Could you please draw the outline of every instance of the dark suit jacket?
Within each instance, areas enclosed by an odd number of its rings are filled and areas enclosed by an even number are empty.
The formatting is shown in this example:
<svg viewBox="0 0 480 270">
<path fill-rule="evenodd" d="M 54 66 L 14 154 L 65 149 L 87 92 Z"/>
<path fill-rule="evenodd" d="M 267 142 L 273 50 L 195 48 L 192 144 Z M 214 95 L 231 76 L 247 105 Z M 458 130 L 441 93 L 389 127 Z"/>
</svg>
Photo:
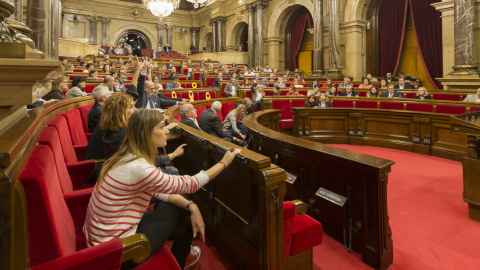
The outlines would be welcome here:
<svg viewBox="0 0 480 270">
<path fill-rule="evenodd" d="M 143 75 L 140 75 L 138 79 L 137 88 L 138 97 L 137 101 L 135 105 L 136 108 L 146 108 L 148 101 L 147 94 L 144 89 L 145 78 L 147 78 Z"/>
<path fill-rule="evenodd" d="M 52 90 L 43 96 L 42 99 L 46 101 L 53 99 L 65 99 L 65 97 L 60 89 L 56 88 L 52 88 Z"/>
<path fill-rule="evenodd" d="M 90 133 L 93 133 L 96 127 L 100 123 L 102 106 L 100 103 L 96 102 L 95 102 L 90 111 L 88 117 L 88 122 L 87 120 L 88 125 L 88 129 Z"/>
<path fill-rule="evenodd" d="M 393 77 L 391 77 L 391 81 L 397 81 L 399 80 Z M 384 77 L 384 78 L 388 83 L 388 81 L 387 77 Z"/>
<path fill-rule="evenodd" d="M 184 100 L 181 98 L 170 98 L 166 96 L 163 94 L 159 94 L 156 96 L 158 96 L 160 103 L 160 108 L 165 109 L 168 107 L 175 106 L 177 102 Z"/>
<path fill-rule="evenodd" d="M 185 125 L 189 126 L 198 130 L 200 130 L 200 129 L 191 119 L 184 117 L 181 118 L 181 123 L 185 124 Z"/>
<path fill-rule="evenodd" d="M 412 87 L 409 83 L 405 83 L 404 85 L 404 89 L 412 89 Z M 399 86 L 399 84 L 397 84 L 393 87 L 396 89 L 400 89 Z"/>
<path fill-rule="evenodd" d="M 326 101 L 328 102 L 325 102 L 325 108 L 330 107 L 332 107 L 332 105 L 330 101 Z M 317 101 L 315 106 L 321 106 L 321 105 L 320 101 Z"/>
<path fill-rule="evenodd" d="M 219 82 L 221 82 L 221 80 L 217 77 L 216 77 L 213 83 L 212 87 L 218 87 L 219 86 Z"/>
<path fill-rule="evenodd" d="M 352 91 L 351 96 L 354 97 L 358 95 L 359 95 L 357 91 Z M 348 95 L 346 91 L 347 90 L 345 90 L 341 92 L 340 96 L 346 96 Z"/>
<path fill-rule="evenodd" d="M 164 46 L 163 49 L 163 51 L 167 53 L 170 52 L 171 52 L 172 48 L 171 50 L 171 46 Z"/>
<path fill-rule="evenodd" d="M 169 71 L 171 68 L 172 70 L 173 64 L 168 63 L 167 62 L 166 67 Z"/>
<path fill-rule="evenodd" d="M 231 140 L 233 140 L 233 136 L 229 133 L 228 132 L 224 132 L 219 118 L 217 114 L 211 109 L 205 109 L 200 116 L 198 120 L 199 125 L 202 130 L 207 133 L 220 138 L 227 138 Z"/>
<path fill-rule="evenodd" d="M 395 91 L 394 90 L 392 97 L 395 98 L 403 98 L 403 96 L 401 92 Z M 389 92 L 388 91 L 381 94 L 383 95 L 380 97 L 387 98 L 389 97 Z"/>
<path fill-rule="evenodd" d="M 198 51 L 198 46 L 197 45 L 193 45 L 193 43 L 190 47 L 190 49 L 192 52 L 193 53 L 197 53 Z"/>
<path fill-rule="evenodd" d="M 159 58 L 159 57 L 158 53 L 153 54 L 155 53 L 151 53 L 150 56 L 150 58 Z"/>
</svg>

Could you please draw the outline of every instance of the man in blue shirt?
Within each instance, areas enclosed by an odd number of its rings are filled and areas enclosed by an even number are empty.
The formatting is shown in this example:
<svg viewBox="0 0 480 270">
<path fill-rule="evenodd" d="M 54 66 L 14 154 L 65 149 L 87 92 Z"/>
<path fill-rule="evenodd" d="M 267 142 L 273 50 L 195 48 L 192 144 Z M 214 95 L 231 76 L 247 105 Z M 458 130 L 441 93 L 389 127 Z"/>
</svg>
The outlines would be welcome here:
<svg viewBox="0 0 480 270">
<path fill-rule="evenodd" d="M 218 75 L 217 79 L 216 77 L 213 83 L 212 87 L 218 87 L 220 82 L 222 81 L 222 76 L 224 75 L 220 72 L 219 71 Z"/>
<path fill-rule="evenodd" d="M 179 86 L 178 81 L 179 83 L 179 79 L 178 77 L 174 77 L 173 80 L 173 82 L 171 82 L 166 85 L 166 89 L 183 89 L 183 88 Z"/>
</svg>

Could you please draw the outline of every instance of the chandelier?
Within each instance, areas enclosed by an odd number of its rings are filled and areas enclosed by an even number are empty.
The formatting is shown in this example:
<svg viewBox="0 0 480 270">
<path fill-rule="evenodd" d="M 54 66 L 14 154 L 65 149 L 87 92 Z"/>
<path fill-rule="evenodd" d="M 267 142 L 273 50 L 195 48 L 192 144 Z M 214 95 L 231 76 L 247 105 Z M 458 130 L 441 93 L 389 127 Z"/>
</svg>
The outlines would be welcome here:
<svg viewBox="0 0 480 270">
<path fill-rule="evenodd" d="M 207 2 L 207 0 L 187 0 L 187 1 L 192 3 L 194 4 L 194 8 L 199 8 L 199 4 L 201 4 Z"/>
<path fill-rule="evenodd" d="M 151 11 L 152 14 L 160 18 L 161 21 L 164 17 L 165 17 L 169 16 L 174 10 L 178 8 L 179 4 L 179 0 L 143 0 L 143 4 L 147 9 Z"/>
</svg>

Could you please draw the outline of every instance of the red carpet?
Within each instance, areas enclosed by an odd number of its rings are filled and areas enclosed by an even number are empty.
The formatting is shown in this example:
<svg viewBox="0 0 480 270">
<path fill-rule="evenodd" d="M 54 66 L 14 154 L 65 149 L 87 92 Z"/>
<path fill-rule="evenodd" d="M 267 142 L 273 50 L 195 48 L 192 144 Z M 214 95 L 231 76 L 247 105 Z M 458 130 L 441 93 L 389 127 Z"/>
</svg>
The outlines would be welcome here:
<svg viewBox="0 0 480 270">
<path fill-rule="evenodd" d="M 389 269 L 480 269 L 480 223 L 469 220 L 467 205 L 463 200 L 462 164 L 459 162 L 397 150 L 364 146 L 334 145 L 338 147 L 392 160 L 397 163 L 393 165 L 388 186 L 388 197 L 390 224 L 393 233 L 394 261 Z M 353 269 L 372 269 L 362 263 L 360 255 L 353 252 L 349 255 L 342 244 L 325 235 L 323 245 L 314 248 L 314 269 L 330 270 Z M 202 245 L 202 257 L 197 266 L 190 269 L 233 269 L 232 265 L 220 257 L 212 245 Z"/>
</svg>

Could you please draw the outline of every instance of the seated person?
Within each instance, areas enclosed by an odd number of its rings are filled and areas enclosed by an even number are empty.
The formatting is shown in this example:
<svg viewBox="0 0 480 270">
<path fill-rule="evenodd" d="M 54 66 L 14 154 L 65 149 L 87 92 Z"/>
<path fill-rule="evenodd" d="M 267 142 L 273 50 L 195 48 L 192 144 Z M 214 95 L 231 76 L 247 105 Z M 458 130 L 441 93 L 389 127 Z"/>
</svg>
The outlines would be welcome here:
<svg viewBox="0 0 480 270">
<path fill-rule="evenodd" d="M 229 84 L 228 82 L 224 90 L 224 92 L 226 97 L 237 97 L 238 95 L 238 91 L 240 87 L 240 86 L 234 77 L 232 77 L 231 76 Z"/>
<path fill-rule="evenodd" d="M 59 100 L 67 98 L 63 95 L 63 91 L 68 91 L 68 80 L 66 76 L 62 75 L 61 75 L 51 83 L 52 87 L 50 91 L 41 98 L 42 100 L 46 101 L 55 100 Z M 84 77 L 78 76 L 79 77 L 83 78 Z"/>
<path fill-rule="evenodd" d="M 198 130 L 202 131 L 199 126 L 197 119 L 197 111 L 195 107 L 190 103 L 186 103 L 182 105 L 180 109 L 181 123 L 194 128 Z"/>
<path fill-rule="evenodd" d="M 88 132 L 93 133 L 96 127 L 100 122 L 101 116 L 102 106 L 106 100 L 110 97 L 111 93 L 105 88 L 98 88 L 97 90 L 92 93 L 94 98 L 95 102 L 90 111 L 88 115 L 87 124 L 88 122 Z"/>
<path fill-rule="evenodd" d="M 386 98 L 403 98 L 403 96 L 401 92 L 396 91 L 393 84 L 389 84 L 387 88 L 387 92 L 384 92 L 381 97 Z"/>
<path fill-rule="evenodd" d="M 114 54 L 115 49 L 113 45 L 110 45 L 108 48 L 107 52 L 105 53 L 108 54 Z"/>
<path fill-rule="evenodd" d="M 284 78 L 280 77 L 278 78 L 276 83 L 274 83 L 274 86 L 277 86 L 281 88 L 282 87 L 286 87 L 285 82 L 284 84 L 283 79 Z"/>
<path fill-rule="evenodd" d="M 214 101 L 210 109 L 205 109 L 200 116 L 198 120 L 198 123 L 201 130 L 209 134 L 230 142 L 236 142 L 241 143 L 241 141 L 235 138 L 229 133 L 224 131 L 224 129 L 222 128 L 220 120 L 217 114 L 217 112 L 221 110 L 222 104 L 218 101 Z"/>
<path fill-rule="evenodd" d="M 100 79 L 98 76 L 99 74 L 97 70 L 92 69 L 92 70 L 89 71 L 89 76 L 85 79 L 95 81 L 101 80 Z"/>
<path fill-rule="evenodd" d="M 106 53 L 105 48 L 104 50 L 100 44 L 98 47 L 98 55 L 105 55 Z"/>
<path fill-rule="evenodd" d="M 476 94 L 468 95 L 467 96 L 463 101 L 468 102 L 480 102 L 480 88 L 478 88 Z"/>
<path fill-rule="evenodd" d="M 410 83 L 411 82 L 416 80 L 410 76 L 405 76 L 405 73 L 404 72 L 400 72 L 399 75 L 400 78 L 404 78 L 404 80 L 406 83 Z"/>
<path fill-rule="evenodd" d="M 275 80 L 274 76 L 275 77 L 276 76 L 272 73 L 270 73 L 268 80 L 269 81 L 270 81 L 274 82 Z"/>
<path fill-rule="evenodd" d="M 244 83 L 242 87 L 252 87 L 253 84 L 247 79 L 246 80 L 245 78 Z"/>
<path fill-rule="evenodd" d="M 241 101 L 243 102 L 236 103 L 234 109 L 238 106 L 242 104 L 245 106 L 246 110 L 246 115 L 250 114 L 254 112 L 252 104 L 253 104 L 251 99 L 249 98 L 245 98 Z"/>
<path fill-rule="evenodd" d="M 317 106 L 326 108 L 327 107 L 332 107 L 332 105 L 328 99 L 328 98 L 325 93 L 321 93 L 320 96 L 319 101 L 317 101 Z"/>
<path fill-rule="evenodd" d="M 219 72 L 217 78 L 216 77 L 213 83 L 212 87 L 219 87 L 220 82 L 223 80 L 222 76 L 223 76 L 222 72 Z"/>
<path fill-rule="evenodd" d="M 384 79 L 386 79 L 384 80 L 388 83 L 395 81 L 398 81 L 396 78 L 392 77 L 392 73 L 391 72 L 387 72 L 387 73 Z"/>
<path fill-rule="evenodd" d="M 178 77 L 174 77 L 172 82 L 171 82 L 166 85 L 166 89 L 182 89 L 184 88 L 180 87 L 179 83 L 179 79 Z"/>
<path fill-rule="evenodd" d="M 268 95 L 271 96 L 280 96 L 282 95 L 280 89 L 281 88 L 277 85 L 275 85 L 272 92 Z"/>
<path fill-rule="evenodd" d="M 326 93 L 327 96 L 339 96 L 338 90 L 336 86 L 331 86 L 329 90 Z"/>
<path fill-rule="evenodd" d="M 115 54 L 118 55 L 123 55 L 124 53 L 124 49 L 123 49 L 121 44 L 118 44 L 116 49 L 114 51 Z"/>
<path fill-rule="evenodd" d="M 367 97 L 380 97 L 381 95 L 376 86 L 374 86 L 370 88 L 369 92 L 367 92 Z"/>
<path fill-rule="evenodd" d="M 359 88 L 371 88 L 372 86 L 369 79 L 367 78 L 366 77 L 363 81 L 363 84 L 360 85 Z"/>
<path fill-rule="evenodd" d="M 204 72 L 200 74 L 200 81 L 203 82 L 204 77 L 208 75 L 209 75 L 208 70 L 204 69 L 203 71 Z"/>
<path fill-rule="evenodd" d="M 291 85 L 289 88 L 289 92 L 285 95 L 288 96 L 302 96 L 296 88 L 295 86 Z"/>
<path fill-rule="evenodd" d="M 261 101 L 261 99 L 265 96 L 265 92 L 262 90 L 264 89 L 263 85 L 260 84 L 256 86 L 258 87 L 251 87 L 251 91 L 252 101 L 254 102 L 253 107 L 255 109 L 260 109 Z"/>
<path fill-rule="evenodd" d="M 315 95 L 311 94 L 313 95 L 308 96 L 307 99 L 303 105 L 303 107 L 313 107 L 317 106 L 317 103 Z"/>
<path fill-rule="evenodd" d="M 302 88 L 303 86 L 303 84 L 299 84 L 299 80 L 295 78 L 293 81 L 293 82 L 294 83 L 289 86 L 293 86 L 297 88 Z"/>
<path fill-rule="evenodd" d="M 269 64 L 266 64 L 264 70 L 262 71 L 267 72 L 272 72 L 272 69 L 270 69 Z"/>
<path fill-rule="evenodd" d="M 386 79 L 381 79 L 380 84 L 378 87 L 380 89 L 382 89 L 387 90 L 388 88 L 388 84 Z"/>
<path fill-rule="evenodd" d="M 108 160 L 104 163 L 92 196 L 102 205 L 109 205 L 109 211 L 105 212 L 92 198 L 89 204 L 83 230 L 88 246 L 93 246 L 117 238 L 127 237 L 137 233 L 144 233 L 151 246 L 150 256 L 156 253 L 166 240 L 174 240 L 172 252 L 180 267 L 184 268 L 187 257 L 190 253 L 192 241 L 198 230 L 203 239 L 205 226 L 199 210 L 194 203 L 177 194 L 194 193 L 228 166 L 241 150 L 227 151 L 221 161 L 206 171 L 201 171 L 193 177 L 187 176 L 166 175 L 155 167 L 155 159 L 157 148 L 166 146 L 168 130 L 166 129 L 163 114 L 155 110 L 139 110 L 132 115 L 127 129 L 126 136 L 119 150 Z M 150 202 L 144 198 L 151 195 L 168 203 L 162 204 L 151 213 L 145 212 Z M 112 188 L 122 195 L 113 195 L 107 190 Z M 135 186 L 137 189 L 124 189 L 125 186 Z"/>
<path fill-rule="evenodd" d="M 66 98 L 71 98 L 82 97 L 88 95 L 85 91 L 86 81 L 84 77 L 80 76 L 75 76 L 72 83 L 72 87 L 69 89 L 68 90 L 65 95 Z"/>
<path fill-rule="evenodd" d="M 243 124 L 242 122 L 243 118 L 246 114 L 246 110 L 245 106 L 242 104 L 240 105 L 239 105 L 226 116 L 223 123 L 223 127 L 234 137 L 239 137 L 244 141 L 245 141 L 247 133 L 247 129 Z"/>
<path fill-rule="evenodd" d="M 173 60 L 171 58 L 168 63 L 165 65 L 167 69 L 167 70 L 171 70 L 174 66 L 173 64 Z"/>
<path fill-rule="evenodd" d="M 367 80 L 368 78 L 370 82 L 378 82 L 378 79 L 377 78 L 373 78 L 371 74 L 369 72 L 366 76 Z"/>
<path fill-rule="evenodd" d="M 405 79 L 401 77 L 398 80 L 399 83 L 393 87 L 396 89 L 412 89 L 412 87 L 409 83 L 405 83 Z"/>
<path fill-rule="evenodd" d="M 432 99 L 431 95 L 429 95 L 426 88 L 424 87 L 419 87 L 417 90 L 416 96 L 415 94 L 412 98 L 413 99 Z"/>
<path fill-rule="evenodd" d="M 311 83 L 309 83 L 307 87 L 314 87 L 319 85 L 318 79 L 316 79 Z"/>
<path fill-rule="evenodd" d="M 313 94 L 314 95 L 318 96 L 320 94 L 319 89 L 320 91 L 320 87 L 318 83 L 316 86 L 315 85 L 313 90 L 308 90 L 307 93 L 308 96 Z"/>
<path fill-rule="evenodd" d="M 86 69 L 82 72 L 84 73 L 88 73 L 92 70 L 94 69 L 94 65 L 90 63 L 87 63 L 86 65 Z"/>
<path fill-rule="evenodd" d="M 155 58 L 159 58 L 159 55 L 158 55 L 156 50 L 154 49 L 152 53 L 150 54 L 150 58 L 153 58 L 151 59 Z"/>
<path fill-rule="evenodd" d="M 111 70 L 111 68 L 109 64 L 104 64 L 106 65 L 103 65 L 102 69 L 102 73 L 106 73 L 110 74 Z"/>
<path fill-rule="evenodd" d="M 166 80 L 174 80 L 175 77 L 178 77 L 179 74 L 176 71 L 176 69 L 177 68 L 173 67 L 169 75 Z"/>
<path fill-rule="evenodd" d="M 350 82 L 350 78 L 346 77 L 345 77 L 343 82 L 339 84 L 339 87 L 342 88 L 346 88 L 348 86 L 352 86 L 353 88 L 353 84 L 351 83 Z"/>
<path fill-rule="evenodd" d="M 359 97 L 359 96 L 358 92 L 353 90 L 353 85 L 349 84 L 351 85 L 348 85 L 344 91 L 342 91 L 341 96 L 354 97 Z"/>
</svg>

